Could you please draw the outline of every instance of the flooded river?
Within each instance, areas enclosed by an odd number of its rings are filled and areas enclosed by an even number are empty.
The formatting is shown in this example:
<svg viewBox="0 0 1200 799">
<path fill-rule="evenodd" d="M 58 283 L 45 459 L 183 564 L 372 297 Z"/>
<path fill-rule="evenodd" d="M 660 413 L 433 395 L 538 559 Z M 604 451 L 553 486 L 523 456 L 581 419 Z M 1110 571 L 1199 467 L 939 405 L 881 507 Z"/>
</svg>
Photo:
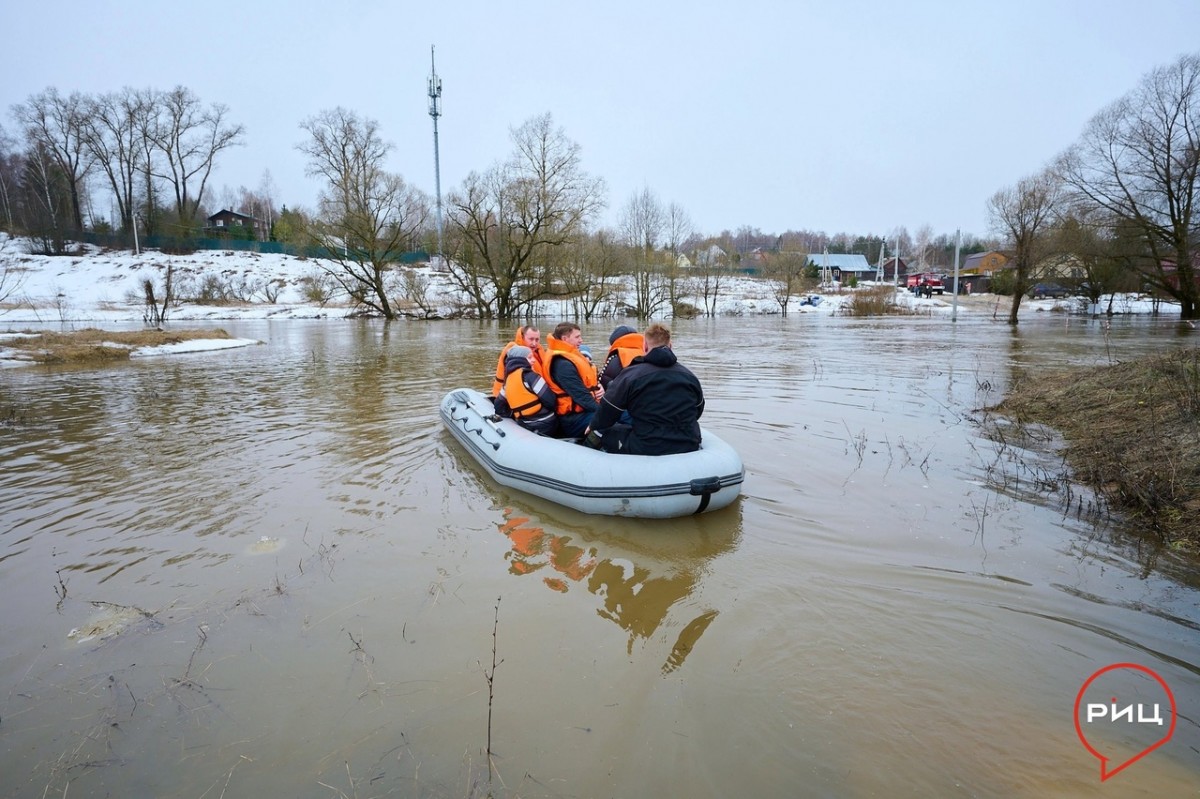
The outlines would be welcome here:
<svg viewBox="0 0 1200 799">
<path fill-rule="evenodd" d="M 1070 484 L 1052 438 L 1022 439 L 987 413 L 1013 379 L 1062 363 L 1097 366 L 1197 342 L 1170 323 L 1119 319 L 1113 324 L 1034 313 L 1015 331 L 986 319 L 727 318 L 676 323 L 677 353 L 704 381 L 708 402 L 703 424 L 740 450 L 747 472 L 742 498 L 723 511 L 680 520 L 642 521 L 585 516 L 492 484 L 439 424 L 437 404 L 452 387 L 485 387 L 508 329 L 466 322 L 283 321 L 222 324 L 234 336 L 261 339 L 262 346 L 84 369 L 11 368 L 0 375 L 0 796 L 593 797 L 1197 796 L 1200 782 L 1200 581 L 1179 562 L 1103 516 L 1088 492 Z M 1159 675 L 1179 705 L 1172 739 L 1107 780 L 1075 731 L 1075 700 L 1091 674 L 1114 663 L 1135 663 Z M 1158 685 L 1146 680 L 1118 702 L 1166 704 Z M 585 326 L 585 341 L 600 351 L 613 323 Z M 1140 724 L 1114 747 L 1145 748 Z"/>
</svg>

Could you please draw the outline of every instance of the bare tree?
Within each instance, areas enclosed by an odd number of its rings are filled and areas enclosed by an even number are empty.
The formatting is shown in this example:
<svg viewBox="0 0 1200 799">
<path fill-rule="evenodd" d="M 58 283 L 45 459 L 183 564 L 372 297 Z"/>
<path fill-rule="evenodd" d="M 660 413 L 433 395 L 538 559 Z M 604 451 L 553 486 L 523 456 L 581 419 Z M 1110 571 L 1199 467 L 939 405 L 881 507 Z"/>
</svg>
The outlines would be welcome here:
<svg viewBox="0 0 1200 799">
<path fill-rule="evenodd" d="M 235 193 L 235 199 L 226 207 L 263 222 L 269 232 L 275 215 L 272 209 L 272 202 L 269 194 L 263 194 L 263 189 L 253 190 L 240 186 Z"/>
<path fill-rule="evenodd" d="M 674 253 L 682 253 L 687 243 L 694 237 L 694 226 L 689 214 L 680 204 L 673 202 L 666 207 L 664 225 L 664 245 L 667 250 Z"/>
<path fill-rule="evenodd" d="M 313 241 L 324 247 L 337 267 L 325 269 L 353 299 L 390 320 L 396 318 L 396 310 L 389 296 L 389 275 L 404 252 L 413 248 L 429 218 L 429 200 L 423 193 L 407 184 L 401 176 L 385 171 L 384 161 L 392 146 L 381 139 L 376 122 L 339 107 L 306 120 L 301 126 L 310 138 L 297 147 L 308 157 L 308 173 L 325 181 L 318 217 L 309 228 Z"/>
<path fill-rule="evenodd" d="M 595 317 L 600 306 L 606 302 L 615 305 L 620 291 L 620 277 L 624 272 L 626 251 L 617 243 L 615 235 L 611 231 L 600 230 L 576 242 L 566 249 L 566 257 L 558 272 L 565 291 L 570 298 L 575 317 L 590 321 Z"/>
<path fill-rule="evenodd" d="M 762 271 L 764 275 L 770 282 L 772 294 L 779 305 L 782 316 L 787 316 L 791 298 L 809 286 L 811 282 L 805 279 L 805 272 L 809 258 L 808 253 L 798 252 L 769 253 L 764 263 Z"/>
<path fill-rule="evenodd" d="M 1137 267 L 1146 280 L 1181 303 L 1181 319 L 1195 319 L 1200 312 L 1200 292 L 1197 285 L 1197 248 L 1200 244 L 1200 210 L 1196 206 L 1200 161 L 1200 54 L 1191 54 L 1148 74 L 1137 88 L 1094 116 L 1080 140 L 1057 161 L 1056 170 L 1077 197 L 1105 211 L 1113 220 L 1138 230 L 1148 255 Z"/>
<path fill-rule="evenodd" d="M 179 85 L 173 90 L 158 96 L 161 112 L 151 133 L 155 145 L 164 158 L 158 176 L 167 181 L 174 191 L 176 211 L 182 224 L 193 225 L 203 198 L 206 185 L 218 154 L 227 148 L 241 144 L 244 134 L 244 126 L 227 122 L 227 106 L 215 103 L 205 108 L 193 91 Z"/>
<path fill-rule="evenodd" d="M 83 139 L 95 162 L 107 178 L 117 204 L 119 218 L 116 222 L 122 230 L 127 232 L 132 229 L 136 212 L 135 185 L 142 169 L 146 152 L 141 145 L 143 121 L 153 110 L 146 105 L 147 96 L 127 87 L 120 92 L 112 92 L 88 100 L 82 130 Z"/>
<path fill-rule="evenodd" d="M 659 249 L 668 226 L 668 215 L 657 196 L 650 188 L 646 187 L 631 196 L 622 207 L 619 220 L 620 232 L 625 243 L 633 252 L 634 310 L 640 320 L 648 319 L 660 310 L 667 301 L 666 291 L 662 280 L 663 263 Z"/>
<path fill-rule="evenodd" d="M 1060 209 L 1061 185 L 1056 177 L 1046 170 L 1036 175 L 1022 179 L 1015 186 L 999 190 L 989 201 L 988 209 L 994 227 L 1006 237 L 1013 254 L 1010 262 L 1013 272 L 1013 297 L 1008 321 L 1010 325 L 1017 325 L 1019 306 L 1024 294 L 1036 280 L 1038 266 L 1050 251 L 1052 246 L 1052 229 Z"/>
<path fill-rule="evenodd" d="M 276 214 L 274 207 L 275 198 L 278 190 L 269 169 L 264 169 L 259 184 L 256 196 L 263 206 L 259 208 L 260 217 L 266 224 L 269 232 L 274 223 Z"/>
<path fill-rule="evenodd" d="M 15 232 L 14 213 L 15 190 L 19 173 L 19 157 L 15 151 L 15 142 L 0 124 L 0 219 L 5 225 L 5 229 L 11 233 Z"/>
<path fill-rule="evenodd" d="M 694 228 L 690 217 L 680 204 L 673 202 L 666 207 L 664 223 L 664 248 L 670 257 L 664 266 L 664 277 L 668 300 L 674 314 L 680 313 L 680 287 L 684 272 L 683 268 L 684 250 L 687 244 L 694 236 Z"/>
<path fill-rule="evenodd" d="M 63 98 L 53 86 L 40 93 L 30 97 L 26 102 L 13 107 L 14 116 L 23 128 L 31 147 L 40 147 L 51 159 L 66 183 L 71 205 L 71 230 L 83 230 L 82 203 L 85 177 L 93 165 L 93 158 L 85 143 L 84 132 L 87 114 L 87 99 L 77 91 Z"/>
<path fill-rule="evenodd" d="M 20 184 L 21 191 L 20 206 L 23 227 L 30 237 L 37 253 L 49 255 L 60 255 L 66 252 L 67 231 L 70 227 L 66 220 L 71 200 L 68 180 L 61 171 L 56 160 L 44 144 L 38 142 L 33 144 L 25 156 Z"/>
<path fill-rule="evenodd" d="M 731 256 L 727 247 L 731 247 L 731 242 L 726 239 L 724 248 L 716 240 L 708 239 L 695 249 L 692 255 L 694 283 L 703 305 L 705 314 L 711 316 L 715 315 L 717 302 L 719 298 L 722 285 L 732 273 Z"/>
<path fill-rule="evenodd" d="M 135 92 L 143 113 L 137 121 L 137 145 L 139 150 L 141 195 L 140 216 L 135 208 L 134 218 L 139 221 L 147 236 L 158 235 L 161 231 L 158 197 L 161 192 L 161 182 L 157 175 L 165 170 L 157 165 L 164 157 L 156 143 L 164 137 L 165 117 L 164 110 L 159 101 L 161 92 L 149 88 Z"/>
<path fill-rule="evenodd" d="M 511 132 L 514 150 L 510 158 L 481 175 L 473 171 L 448 199 L 448 248 L 451 258 L 449 276 L 458 288 L 469 295 L 479 316 L 504 320 L 516 318 L 540 299 L 555 295 L 554 267 L 564 261 L 562 249 L 583 238 L 589 221 L 603 206 L 604 183 L 583 171 L 580 146 L 554 125 L 550 113 L 532 118 Z"/>
<path fill-rule="evenodd" d="M 934 232 L 930 225 L 926 224 L 919 227 L 914 235 L 912 256 L 915 260 L 920 271 L 924 271 L 929 268 L 931 252 L 934 240 Z"/>
</svg>

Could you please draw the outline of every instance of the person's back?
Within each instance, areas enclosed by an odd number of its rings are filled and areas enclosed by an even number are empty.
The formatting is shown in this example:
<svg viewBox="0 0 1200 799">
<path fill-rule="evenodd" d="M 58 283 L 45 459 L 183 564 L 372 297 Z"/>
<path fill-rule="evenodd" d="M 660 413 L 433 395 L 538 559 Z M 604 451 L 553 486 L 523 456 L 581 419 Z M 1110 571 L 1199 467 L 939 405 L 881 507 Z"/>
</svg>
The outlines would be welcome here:
<svg viewBox="0 0 1200 799">
<path fill-rule="evenodd" d="M 604 362 L 599 369 L 599 382 L 606 389 L 623 369 L 632 363 L 634 359 L 645 354 L 644 337 L 634 329 L 628 326 L 622 325 L 614 329 L 609 340 L 610 346 Z"/>
<path fill-rule="evenodd" d="M 524 427 L 542 435 L 552 436 L 557 432 L 556 397 L 547 382 L 531 365 L 529 347 L 515 346 L 509 349 L 505 365 L 505 376 L 494 399 L 495 412 L 500 416 L 515 419 Z"/>
<path fill-rule="evenodd" d="M 603 449 L 627 454 L 660 455 L 690 452 L 700 448 L 701 432 L 698 421 L 703 412 L 704 400 L 701 384 L 691 371 L 679 363 L 670 345 L 670 333 L 665 326 L 655 324 L 646 329 L 645 338 L 648 351 L 622 370 L 610 386 L 591 425 L 599 433 Z M 628 426 L 617 422 L 623 412 L 628 412 L 631 421 Z"/>
</svg>

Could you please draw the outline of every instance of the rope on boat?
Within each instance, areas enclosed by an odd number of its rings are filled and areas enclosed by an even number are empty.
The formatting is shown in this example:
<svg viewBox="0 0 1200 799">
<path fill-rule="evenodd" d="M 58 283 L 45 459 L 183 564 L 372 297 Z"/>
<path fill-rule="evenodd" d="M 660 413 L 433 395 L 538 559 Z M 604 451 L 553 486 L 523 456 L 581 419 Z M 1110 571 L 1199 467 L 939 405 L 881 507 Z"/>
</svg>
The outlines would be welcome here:
<svg viewBox="0 0 1200 799">
<path fill-rule="evenodd" d="M 456 422 L 461 422 L 464 432 L 477 434 L 486 443 L 491 445 L 494 451 L 500 449 L 500 443 L 497 441 L 489 441 L 483 437 L 484 425 L 477 428 L 469 428 L 466 423 L 469 417 L 468 415 L 459 416 L 454 413 L 456 407 L 451 405 L 451 419 Z M 490 428 L 502 437 L 506 435 L 504 431 L 494 427 Z M 461 397 L 456 395 L 455 398 L 462 402 L 467 398 Z M 464 408 L 470 406 L 464 402 Z M 480 417 L 485 419 L 488 417 Z"/>
</svg>

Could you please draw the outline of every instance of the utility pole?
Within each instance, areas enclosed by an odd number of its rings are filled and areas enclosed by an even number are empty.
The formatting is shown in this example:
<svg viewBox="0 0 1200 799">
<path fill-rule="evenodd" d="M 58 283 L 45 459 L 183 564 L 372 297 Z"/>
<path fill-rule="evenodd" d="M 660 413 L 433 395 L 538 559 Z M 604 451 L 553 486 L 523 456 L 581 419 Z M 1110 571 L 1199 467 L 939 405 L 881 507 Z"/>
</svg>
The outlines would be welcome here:
<svg viewBox="0 0 1200 799">
<path fill-rule="evenodd" d="M 438 119 L 441 114 L 442 83 L 436 72 L 434 57 L 434 48 L 431 44 L 431 74 L 428 85 L 429 111 L 433 124 L 433 135 L 435 166 L 436 209 L 437 245 L 438 267 L 442 268 L 443 248 L 443 225 L 442 198 L 440 186 L 440 165 L 438 131 Z"/>
<path fill-rule="evenodd" d="M 956 323 L 957 317 L 959 286 L 960 255 L 961 249 L 961 228 L 956 231 L 956 241 L 954 267 L 954 274 L 953 289 L 954 295 L 951 321 Z"/>
</svg>

